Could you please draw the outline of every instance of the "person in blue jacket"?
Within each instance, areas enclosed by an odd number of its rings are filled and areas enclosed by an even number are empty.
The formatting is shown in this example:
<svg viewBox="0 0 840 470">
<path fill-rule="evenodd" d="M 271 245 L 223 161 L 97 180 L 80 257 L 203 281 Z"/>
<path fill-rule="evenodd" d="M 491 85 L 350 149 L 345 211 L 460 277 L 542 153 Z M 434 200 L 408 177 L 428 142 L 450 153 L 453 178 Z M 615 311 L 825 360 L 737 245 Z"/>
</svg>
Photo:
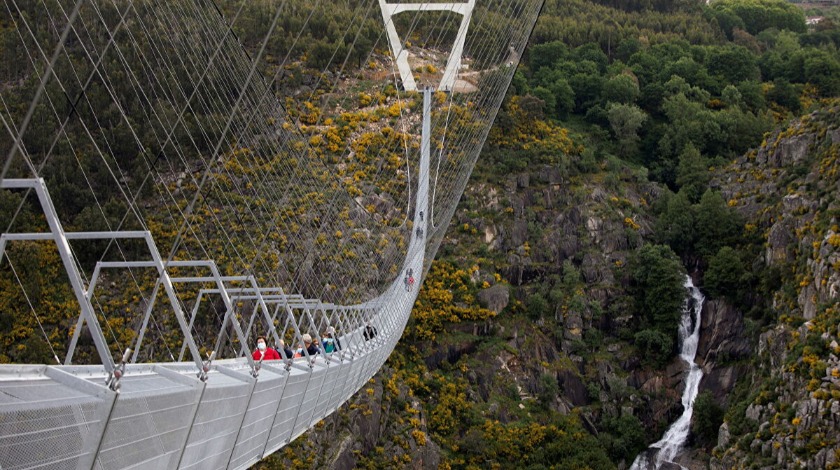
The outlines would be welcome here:
<svg viewBox="0 0 840 470">
<path fill-rule="evenodd" d="M 322 338 L 323 345 L 323 349 L 325 353 L 331 353 L 342 348 L 339 339 L 334 336 L 336 332 L 334 327 L 330 326 L 327 329 Z"/>
</svg>

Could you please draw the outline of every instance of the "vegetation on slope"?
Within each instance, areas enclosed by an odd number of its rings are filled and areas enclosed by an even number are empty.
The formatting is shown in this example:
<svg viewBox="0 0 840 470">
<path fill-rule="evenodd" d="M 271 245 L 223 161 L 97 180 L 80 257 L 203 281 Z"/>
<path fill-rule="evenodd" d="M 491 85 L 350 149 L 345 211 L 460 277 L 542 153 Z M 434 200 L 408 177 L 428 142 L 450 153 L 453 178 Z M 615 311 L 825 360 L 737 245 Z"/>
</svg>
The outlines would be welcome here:
<svg viewBox="0 0 840 470">
<path fill-rule="evenodd" d="M 695 1 L 637 0 L 612 1 L 552 0 L 548 3 L 439 256 L 429 273 L 405 337 L 382 373 L 340 412 L 260 466 L 314 467 L 333 464 L 335 457 L 367 469 L 400 466 L 572 468 L 608 468 L 629 461 L 679 413 L 679 379 L 674 380 L 676 333 L 684 273 L 701 271 L 708 298 L 725 300 L 744 315 L 751 342 L 775 330 L 786 353 L 781 365 L 772 357 L 728 357 L 729 363 L 748 363 L 758 371 L 743 377 L 727 401 L 705 393 L 697 401 L 694 444 L 711 452 L 721 422 L 726 422 L 733 442 L 714 451 L 715 458 L 734 463 L 768 462 L 760 447 L 789 446 L 780 436 L 795 433 L 804 444 L 789 451 L 805 461 L 828 447 L 828 437 L 794 405 L 802 389 L 824 405 L 838 399 L 832 354 L 836 355 L 837 296 L 813 304 L 813 315 L 806 324 L 803 306 L 840 267 L 825 260 L 837 249 L 836 207 L 837 145 L 825 139 L 825 129 L 837 129 L 837 110 L 830 98 L 840 94 L 840 14 L 835 10 L 820 12 L 824 21 L 806 29 L 802 12 L 780 0 L 720 0 L 708 8 Z M 360 151 L 341 176 L 352 188 L 371 183 L 363 151 L 405 138 L 387 126 L 375 132 L 363 126 L 394 118 L 385 89 L 381 94 L 358 92 L 358 108 L 318 127 L 304 100 L 285 103 L 302 121 L 314 124 L 304 131 L 318 157 L 333 164 L 338 148 L 351 142 Z M 790 259 L 780 264 L 762 262 L 768 238 L 788 191 L 815 195 L 814 218 L 796 228 Z M 32 321 L 20 327 L 5 314 L 0 315 L 1 361 L 50 361 L 50 353 Z M 784 169 L 731 161 L 745 154 L 748 163 L 799 135 L 822 133 L 819 150 L 811 161 Z M 332 40 L 329 34 L 347 20 L 338 12 L 295 47 L 305 60 L 290 71 L 284 92 L 300 87 Z M 37 307 L 48 307 L 44 325 L 62 325 L 71 318 L 57 274 L 31 272 Z M 267 2 L 253 2 L 242 15 L 255 27 L 238 31 L 246 45 L 257 44 Z M 10 296 L 0 310 L 29 311 L 22 296 Z M 289 14 L 278 41 L 308 13 L 302 9 Z M 779 131 L 792 118 L 813 111 L 802 125 Z M 760 183 L 781 178 L 784 184 L 762 192 Z M 789 217 L 800 217 L 812 209 L 805 204 Z M 119 336 L 131 326 L 110 324 Z M 386 193 L 400 181 L 384 181 Z M 500 298 L 478 300 L 491 291 Z M 15 209 L 2 200 L 4 212 Z M 52 254 L 31 254 L 36 260 Z"/>
<path fill-rule="evenodd" d="M 678 394 L 663 394 L 662 367 L 673 367 L 682 272 L 699 271 L 708 300 L 720 299 L 743 314 L 749 343 L 781 321 L 801 325 L 802 311 L 796 302 L 805 287 L 821 282 L 808 275 L 804 259 L 795 263 L 801 275 L 763 261 L 772 211 L 758 220 L 741 205 L 759 209 L 781 203 L 779 193 L 747 198 L 749 172 L 765 171 L 764 182 L 779 177 L 781 170 L 744 170 L 728 163 L 755 148 L 783 143 L 793 132 L 769 132 L 806 110 L 817 109 L 820 116 L 832 116 L 830 98 L 837 95 L 840 61 L 836 10 L 820 12 L 825 22 L 806 30 L 803 13 L 785 2 L 720 1 L 708 9 L 693 2 L 564 2 L 547 2 L 526 57 L 489 140 L 436 265 L 426 282 L 439 287 L 442 263 L 474 273 L 475 287 L 509 283 L 510 302 L 499 314 L 475 324 L 458 321 L 418 344 L 415 330 L 429 314 L 422 303 L 404 342 L 412 355 L 399 354 L 383 378 L 420 364 L 425 377 L 453 377 L 471 405 L 458 411 L 478 410 L 514 430 L 571 416 L 598 439 L 564 453 L 570 459 L 597 446 L 615 462 L 628 462 L 677 415 Z M 708 453 L 717 443 L 719 425 L 726 420 L 738 451 L 715 450 L 715 455 L 757 461 L 760 448 L 750 445 L 760 423 L 744 417 L 746 407 L 784 394 L 775 383 L 761 373 L 742 375 L 731 397 L 720 399 L 720 390 L 703 392 L 696 403 L 692 443 Z M 833 307 L 820 305 L 813 324 L 800 334 L 808 341 L 790 343 L 788 360 L 821 400 L 838 390 L 824 379 L 832 338 L 816 340 L 830 330 Z M 427 432 L 427 445 L 440 445 L 443 466 L 508 465 L 508 460 L 478 460 L 462 442 L 483 434 L 482 419 L 466 418 L 446 434 Z M 485 392 L 489 376 L 510 359 L 518 366 L 503 371 L 507 384 L 531 384 L 506 397 Z M 743 364 L 762 372 L 770 360 L 731 355 L 717 360 L 720 367 Z M 831 171 L 837 148 L 827 145 L 819 162 L 828 188 L 838 180 Z M 367 467 L 385 466 L 392 454 L 355 447 Z M 431 394 L 418 401 L 421 416 L 430 416 L 448 398 Z M 807 434 L 814 443 L 798 456 L 816 455 L 828 440 L 825 431 Z M 820 233 L 806 240 L 823 240 L 833 218 L 820 209 Z M 793 426 L 803 435 L 819 423 L 799 418 Z M 762 430 L 765 441 L 784 433 L 779 425 Z M 822 133 L 837 126 L 824 117 L 813 127 Z M 529 412 L 537 405 L 552 411 L 524 415 L 516 411 L 518 402 Z M 788 404 L 783 406 L 793 420 L 792 389 L 786 389 Z M 760 24 L 755 14 L 770 11 L 771 24 Z M 734 184 L 723 188 L 718 179 L 729 178 Z M 797 179 L 788 179 L 790 188 L 803 184 Z M 837 275 L 835 265 L 821 275 Z"/>
</svg>

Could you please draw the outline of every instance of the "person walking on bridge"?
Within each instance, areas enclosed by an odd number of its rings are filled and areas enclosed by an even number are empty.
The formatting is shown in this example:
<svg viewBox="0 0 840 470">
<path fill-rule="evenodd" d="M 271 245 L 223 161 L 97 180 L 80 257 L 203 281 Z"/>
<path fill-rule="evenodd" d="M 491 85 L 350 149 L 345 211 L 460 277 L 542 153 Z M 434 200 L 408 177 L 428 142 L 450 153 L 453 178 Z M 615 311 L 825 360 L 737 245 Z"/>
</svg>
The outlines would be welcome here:
<svg viewBox="0 0 840 470">
<path fill-rule="evenodd" d="M 320 353 L 320 351 L 317 345 L 313 343 L 313 337 L 307 333 L 302 335 L 303 347 L 307 352 L 309 356 L 313 356 Z"/>
<path fill-rule="evenodd" d="M 285 355 L 285 359 L 293 359 L 295 355 L 293 351 L 285 345 L 285 341 L 281 338 L 280 341 L 278 351 L 282 350 Z"/>
<path fill-rule="evenodd" d="M 322 337 L 323 347 L 325 353 L 331 353 L 336 350 L 341 349 L 341 345 L 339 339 L 335 335 L 335 329 L 333 326 L 329 326 L 326 331 Z"/>
<path fill-rule="evenodd" d="M 273 348 L 267 347 L 266 342 L 266 338 L 263 336 L 257 336 L 257 349 L 253 352 L 252 356 L 255 361 L 272 360 L 279 360 L 280 356 L 278 352 Z"/>
</svg>

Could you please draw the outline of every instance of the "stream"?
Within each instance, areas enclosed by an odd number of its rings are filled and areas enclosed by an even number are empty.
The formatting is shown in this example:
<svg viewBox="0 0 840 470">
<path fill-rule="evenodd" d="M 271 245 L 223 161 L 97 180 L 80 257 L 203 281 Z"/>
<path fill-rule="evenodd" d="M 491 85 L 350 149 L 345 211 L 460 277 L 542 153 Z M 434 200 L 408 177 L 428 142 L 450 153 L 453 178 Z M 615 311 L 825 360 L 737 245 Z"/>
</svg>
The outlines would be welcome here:
<svg viewBox="0 0 840 470">
<path fill-rule="evenodd" d="M 687 275 L 684 286 L 688 289 L 690 294 L 684 305 L 679 328 L 680 356 L 690 367 L 685 381 L 686 385 L 681 399 L 684 410 L 681 416 L 667 429 L 662 438 L 636 457 L 630 470 L 639 470 L 658 469 L 665 463 L 670 463 L 676 465 L 673 460 L 689 436 L 694 401 L 698 393 L 699 384 L 703 376 L 702 370 L 695 362 L 699 340 L 701 313 L 705 298 Z"/>
</svg>

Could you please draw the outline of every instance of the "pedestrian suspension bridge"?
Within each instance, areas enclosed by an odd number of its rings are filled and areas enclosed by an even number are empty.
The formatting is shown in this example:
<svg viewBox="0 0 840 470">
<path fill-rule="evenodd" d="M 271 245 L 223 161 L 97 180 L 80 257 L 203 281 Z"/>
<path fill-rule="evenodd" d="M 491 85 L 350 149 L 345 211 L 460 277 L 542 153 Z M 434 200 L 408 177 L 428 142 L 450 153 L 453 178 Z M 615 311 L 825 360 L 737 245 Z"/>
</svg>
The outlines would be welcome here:
<svg viewBox="0 0 840 470">
<path fill-rule="evenodd" d="M 473 0 L 446 3 L 324 0 L 243 2 L 203 0 L 136 1 L 132 0 L 6 0 L 0 12 L 0 120 L 0 324 L 0 469 L 246 468 L 297 438 L 352 397 L 381 367 L 401 337 L 424 276 L 443 238 L 538 15 L 543 0 Z M 334 331 L 341 348 L 317 354 L 294 353 L 307 334 L 320 344 L 326 331 Z M 280 352 L 281 360 L 254 360 L 258 334 Z"/>
</svg>

